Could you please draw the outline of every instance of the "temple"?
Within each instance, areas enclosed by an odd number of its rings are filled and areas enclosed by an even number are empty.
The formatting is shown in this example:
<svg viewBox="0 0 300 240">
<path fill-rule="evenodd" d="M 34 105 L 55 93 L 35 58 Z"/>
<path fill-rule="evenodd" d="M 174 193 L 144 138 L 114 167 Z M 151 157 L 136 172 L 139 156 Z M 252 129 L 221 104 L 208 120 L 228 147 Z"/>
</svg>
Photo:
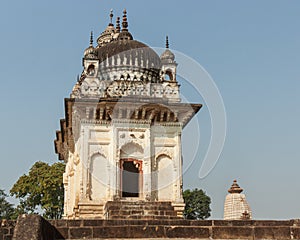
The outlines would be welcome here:
<svg viewBox="0 0 300 240">
<path fill-rule="evenodd" d="M 230 189 L 228 190 L 229 194 L 226 197 L 224 207 L 224 220 L 248 220 L 252 219 L 252 213 L 249 205 L 244 194 L 242 194 L 243 190 L 239 185 L 238 185 L 236 180 L 234 180 L 232 185 Z"/>
<path fill-rule="evenodd" d="M 152 219 L 163 218 L 181 218 L 185 206 L 182 194 L 182 165 L 181 136 L 183 128 L 199 110 L 202 104 L 195 104 L 181 103 L 180 94 L 180 85 L 177 81 L 176 74 L 177 65 L 174 55 L 169 48 L 168 37 L 166 41 L 166 49 L 160 56 L 152 49 L 145 44 L 134 39 L 128 28 L 127 14 L 125 9 L 123 13 L 122 24 L 118 16 L 115 26 L 113 22 L 113 12 L 110 13 L 110 21 L 107 27 L 100 35 L 95 46 L 92 32 L 90 39 L 90 46 L 84 51 L 83 64 L 83 70 L 72 91 L 69 98 L 65 98 L 65 118 L 60 121 L 60 130 L 56 132 L 55 150 L 61 160 L 67 164 L 63 179 L 65 191 L 64 214 L 65 219 L 97 218 L 102 219 L 127 218 Z"/>
</svg>

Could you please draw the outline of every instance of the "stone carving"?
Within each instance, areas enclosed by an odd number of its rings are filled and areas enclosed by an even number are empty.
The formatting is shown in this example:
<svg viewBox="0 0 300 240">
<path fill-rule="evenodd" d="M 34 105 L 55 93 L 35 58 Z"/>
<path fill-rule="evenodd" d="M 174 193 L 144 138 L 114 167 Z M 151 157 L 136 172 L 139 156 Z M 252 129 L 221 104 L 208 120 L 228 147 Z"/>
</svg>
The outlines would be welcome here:
<svg viewBox="0 0 300 240">
<path fill-rule="evenodd" d="M 143 135 L 142 133 L 139 137 L 140 139 L 144 139 L 145 137 L 144 133 Z"/>
<path fill-rule="evenodd" d="M 147 201 L 151 201 L 152 200 L 151 195 L 152 194 L 147 193 L 145 199 Z"/>
<path fill-rule="evenodd" d="M 74 164 L 77 165 L 80 163 L 80 158 L 78 154 L 76 154 L 74 158 Z"/>
<path fill-rule="evenodd" d="M 120 138 L 125 138 L 125 133 L 121 133 L 123 134 L 120 134 Z"/>
<path fill-rule="evenodd" d="M 114 74 L 113 76 L 109 77 L 104 77 L 103 72 L 100 77 L 94 76 L 89 76 L 84 78 L 81 84 L 77 83 L 74 87 L 71 95 L 78 98 L 85 97 L 115 97 L 134 96 L 138 95 L 141 96 L 154 97 L 165 98 L 170 99 L 176 102 L 180 102 L 179 90 L 179 86 L 176 82 L 171 84 L 168 82 L 163 83 L 159 83 L 151 82 L 148 77 L 143 75 L 139 76 L 133 72 L 126 72 L 118 76 Z"/>
<path fill-rule="evenodd" d="M 117 195 L 113 195 L 113 201 L 120 201 L 121 200 L 120 196 L 116 194 Z"/>
</svg>

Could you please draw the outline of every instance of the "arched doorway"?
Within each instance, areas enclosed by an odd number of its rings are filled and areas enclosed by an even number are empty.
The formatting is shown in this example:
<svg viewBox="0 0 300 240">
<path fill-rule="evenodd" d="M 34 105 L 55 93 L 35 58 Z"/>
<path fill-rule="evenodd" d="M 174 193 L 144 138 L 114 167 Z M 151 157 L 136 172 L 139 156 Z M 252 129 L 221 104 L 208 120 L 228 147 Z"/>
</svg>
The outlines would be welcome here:
<svg viewBox="0 0 300 240">
<path fill-rule="evenodd" d="M 122 159 L 121 162 L 121 187 L 122 197 L 140 197 L 141 190 L 142 186 L 142 161 L 141 161 L 134 159 L 129 158 L 127 159 Z"/>
</svg>

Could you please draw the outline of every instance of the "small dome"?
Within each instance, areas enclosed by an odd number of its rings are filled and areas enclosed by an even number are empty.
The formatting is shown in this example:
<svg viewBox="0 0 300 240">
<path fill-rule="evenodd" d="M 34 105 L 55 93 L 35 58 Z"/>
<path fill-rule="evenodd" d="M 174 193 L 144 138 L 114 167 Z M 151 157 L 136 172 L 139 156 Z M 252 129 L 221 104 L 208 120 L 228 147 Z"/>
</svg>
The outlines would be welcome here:
<svg viewBox="0 0 300 240">
<path fill-rule="evenodd" d="M 97 59 L 97 54 L 95 48 L 93 46 L 93 32 L 91 32 L 90 41 L 90 46 L 86 49 L 85 49 L 84 53 L 84 57 L 87 59 Z"/>
<path fill-rule="evenodd" d="M 164 61 L 169 60 L 174 61 L 175 59 L 175 55 L 168 49 L 166 49 L 162 54 L 160 57 L 161 60 Z"/>
<path fill-rule="evenodd" d="M 108 43 L 112 41 L 116 30 L 115 30 L 114 26 L 110 24 L 111 25 L 108 25 L 104 32 L 103 31 L 99 37 L 98 36 L 97 42 L 99 47 L 103 46 Z"/>
<path fill-rule="evenodd" d="M 124 32 L 119 33 L 117 37 L 119 41 L 120 40 L 133 40 L 133 37 L 130 32 L 122 31 Z"/>
<path fill-rule="evenodd" d="M 174 63 L 175 57 L 175 56 L 169 49 L 169 43 L 168 36 L 166 36 L 166 50 L 164 51 L 160 57 L 160 58 L 163 64 L 164 63 Z"/>
</svg>

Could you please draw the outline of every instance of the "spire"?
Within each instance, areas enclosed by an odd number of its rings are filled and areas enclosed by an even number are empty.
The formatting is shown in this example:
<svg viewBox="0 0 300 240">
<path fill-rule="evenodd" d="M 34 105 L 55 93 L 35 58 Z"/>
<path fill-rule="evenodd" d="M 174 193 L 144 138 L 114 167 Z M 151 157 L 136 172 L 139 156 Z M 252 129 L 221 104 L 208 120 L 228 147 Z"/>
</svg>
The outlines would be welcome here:
<svg viewBox="0 0 300 240">
<path fill-rule="evenodd" d="M 117 17 L 116 24 L 116 32 L 119 33 L 121 28 L 120 27 L 120 17 Z"/>
<path fill-rule="evenodd" d="M 93 31 L 91 31 L 90 38 L 90 46 L 93 46 Z"/>
<path fill-rule="evenodd" d="M 167 35 L 166 37 L 166 49 L 162 54 L 160 57 L 163 63 L 175 63 L 175 64 L 177 63 L 173 60 L 175 60 L 175 56 L 169 49 L 169 40 Z"/>
<path fill-rule="evenodd" d="M 244 190 L 241 188 L 240 187 L 237 183 L 237 180 L 234 180 L 232 185 L 230 189 L 227 191 L 232 194 L 233 193 L 240 193 Z"/>
<path fill-rule="evenodd" d="M 252 212 L 244 194 L 242 194 L 243 189 L 239 186 L 236 180 L 234 180 L 232 185 L 230 189 L 228 190 L 229 194 L 226 195 L 224 206 L 224 220 L 248 220 L 252 219 Z"/>
<path fill-rule="evenodd" d="M 96 57 L 95 54 L 95 49 L 93 45 L 93 31 L 91 31 L 90 36 L 90 44 L 88 48 L 87 49 L 86 48 L 84 52 L 84 56 L 85 58 L 94 59 Z"/>
<path fill-rule="evenodd" d="M 109 26 L 113 26 L 113 22 L 112 24 L 113 18 L 113 11 L 111 8 L 110 12 L 110 16 L 109 14 L 110 18 L 110 21 Z"/>
<path fill-rule="evenodd" d="M 168 36 L 166 36 L 166 46 L 167 50 L 169 47 L 169 43 Z"/>
<path fill-rule="evenodd" d="M 127 16 L 127 12 L 126 9 L 124 9 L 123 14 L 122 28 L 122 32 L 127 32 L 128 31 L 127 27 L 128 28 Z"/>
</svg>

